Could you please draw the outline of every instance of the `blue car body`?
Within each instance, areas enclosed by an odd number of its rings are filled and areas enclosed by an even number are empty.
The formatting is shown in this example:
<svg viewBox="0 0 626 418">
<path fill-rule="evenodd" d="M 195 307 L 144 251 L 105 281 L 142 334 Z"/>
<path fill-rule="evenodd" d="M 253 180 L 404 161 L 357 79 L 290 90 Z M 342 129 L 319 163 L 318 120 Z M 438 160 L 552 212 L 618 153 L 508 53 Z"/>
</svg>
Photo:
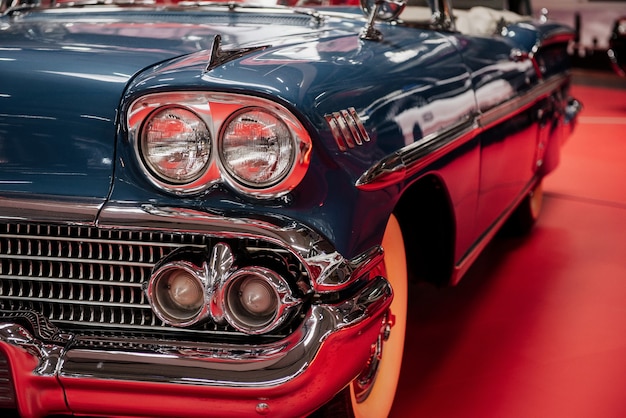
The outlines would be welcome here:
<svg viewBox="0 0 626 418">
<path fill-rule="evenodd" d="M 433 28 L 424 22 L 402 21 L 376 24 L 381 39 L 363 37 L 366 20 L 357 8 L 301 10 L 223 5 L 191 6 L 65 6 L 7 9 L 0 19 L 0 249 L 0 323 L 4 324 L 0 347 L 10 377 L 4 407 L 17 408 L 23 416 L 69 414 L 146 416 L 247 415 L 295 416 L 312 413 L 354 380 L 370 357 L 394 293 L 384 273 L 382 240 L 391 214 L 398 218 L 405 241 L 410 276 L 440 285 L 456 283 L 494 233 L 535 192 L 543 177 L 557 166 L 560 146 L 574 124 L 579 104 L 570 98 L 566 46 L 574 34 L 562 25 L 525 19 L 500 25 L 495 35 Z M 224 158 L 206 170 L 222 171 L 193 190 L 154 178 L 138 144 L 148 122 L 132 119 L 146 107 L 176 107 L 176 97 L 182 97 L 198 113 L 204 107 L 270 108 L 288 115 L 308 139 L 300 143 L 303 174 L 288 189 L 267 193 L 224 175 Z M 246 331 L 229 305 L 227 291 L 241 270 L 281 277 L 269 282 L 288 312 L 269 329 Z M 175 277 L 163 272 L 181 265 L 202 286 L 206 302 L 193 318 L 172 318 L 157 284 L 162 277 L 173 287 Z M 207 109 L 205 117 L 212 138 L 222 137 L 227 123 Z M 168 248 L 144 263 L 142 256 L 165 244 Z M 324 386 L 315 381 L 335 371 Z M 138 265 L 143 273 L 126 272 Z M 101 273 L 81 273 L 94 267 Z M 107 281 L 127 283 L 109 287 Z"/>
</svg>

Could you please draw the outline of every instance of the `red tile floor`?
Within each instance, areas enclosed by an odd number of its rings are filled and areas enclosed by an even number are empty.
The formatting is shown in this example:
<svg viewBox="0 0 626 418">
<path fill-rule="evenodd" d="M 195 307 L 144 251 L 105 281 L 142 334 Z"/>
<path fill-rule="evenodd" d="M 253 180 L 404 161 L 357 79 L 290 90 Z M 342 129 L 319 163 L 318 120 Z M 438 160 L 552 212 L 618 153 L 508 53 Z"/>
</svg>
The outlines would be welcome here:
<svg viewBox="0 0 626 418">
<path fill-rule="evenodd" d="M 530 235 L 522 238 L 497 237 L 457 287 L 444 289 L 420 288 L 412 290 L 413 301 L 410 310 L 413 320 L 407 339 L 408 360 L 405 364 L 391 418 L 409 417 L 552 418 L 626 418 L 626 82 L 606 74 L 576 73 L 572 94 L 585 104 L 574 135 L 564 144 L 561 166 L 545 180 L 545 198 L 542 216 Z"/>
</svg>

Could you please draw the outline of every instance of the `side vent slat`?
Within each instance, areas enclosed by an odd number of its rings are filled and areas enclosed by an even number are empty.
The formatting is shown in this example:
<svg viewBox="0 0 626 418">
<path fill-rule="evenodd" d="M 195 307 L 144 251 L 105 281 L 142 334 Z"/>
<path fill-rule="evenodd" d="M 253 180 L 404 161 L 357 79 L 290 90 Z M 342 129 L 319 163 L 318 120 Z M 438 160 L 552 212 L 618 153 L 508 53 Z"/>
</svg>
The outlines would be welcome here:
<svg viewBox="0 0 626 418">
<path fill-rule="evenodd" d="M 362 122 L 355 109 L 351 107 L 346 110 L 337 111 L 330 114 L 326 114 L 325 118 L 340 151 L 344 152 L 350 149 L 370 141 L 370 138 Z"/>
</svg>

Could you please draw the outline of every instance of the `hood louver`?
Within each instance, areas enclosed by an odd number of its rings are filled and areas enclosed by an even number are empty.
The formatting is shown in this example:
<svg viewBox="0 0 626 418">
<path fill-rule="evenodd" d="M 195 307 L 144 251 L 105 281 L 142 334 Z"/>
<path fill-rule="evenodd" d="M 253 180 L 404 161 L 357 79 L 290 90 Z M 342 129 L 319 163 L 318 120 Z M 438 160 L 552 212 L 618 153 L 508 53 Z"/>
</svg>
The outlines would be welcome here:
<svg viewBox="0 0 626 418">
<path fill-rule="evenodd" d="M 340 151 L 344 152 L 351 148 L 370 141 L 370 137 L 364 127 L 362 122 L 355 109 L 351 107 L 346 110 L 331 113 L 324 116 L 331 130 L 333 136 L 338 146 Z"/>
</svg>

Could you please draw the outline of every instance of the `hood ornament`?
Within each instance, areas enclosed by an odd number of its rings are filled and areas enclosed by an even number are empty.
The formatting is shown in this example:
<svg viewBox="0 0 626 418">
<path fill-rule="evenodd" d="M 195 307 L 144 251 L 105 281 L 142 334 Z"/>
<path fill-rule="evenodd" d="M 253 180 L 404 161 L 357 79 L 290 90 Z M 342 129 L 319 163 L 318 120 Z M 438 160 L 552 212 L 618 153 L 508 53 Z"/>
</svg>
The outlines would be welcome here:
<svg viewBox="0 0 626 418">
<path fill-rule="evenodd" d="M 249 53 L 266 49 L 268 45 L 262 46 L 243 48 L 237 48 L 226 50 L 222 49 L 222 39 L 220 35 L 216 35 L 211 48 L 211 52 L 208 65 L 205 69 L 205 72 L 209 72 L 213 69 L 230 61 L 244 56 Z"/>
</svg>

